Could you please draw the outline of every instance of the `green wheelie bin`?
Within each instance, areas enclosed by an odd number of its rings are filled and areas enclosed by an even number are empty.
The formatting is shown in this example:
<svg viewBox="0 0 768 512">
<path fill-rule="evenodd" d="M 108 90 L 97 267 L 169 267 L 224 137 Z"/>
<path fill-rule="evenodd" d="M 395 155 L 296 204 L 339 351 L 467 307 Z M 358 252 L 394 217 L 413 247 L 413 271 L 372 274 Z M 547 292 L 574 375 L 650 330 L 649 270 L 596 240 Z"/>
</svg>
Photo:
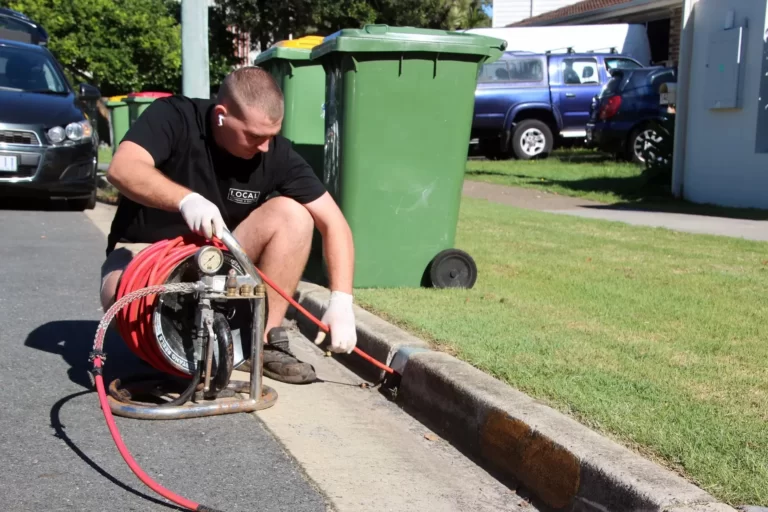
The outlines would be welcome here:
<svg viewBox="0 0 768 512">
<path fill-rule="evenodd" d="M 274 77 L 281 89 L 285 98 L 285 111 L 281 134 L 292 142 L 296 150 L 313 168 L 318 176 L 322 178 L 322 170 L 324 154 L 324 132 L 325 72 L 321 64 L 310 60 L 311 49 L 324 40 L 320 36 L 307 36 L 301 38 L 279 42 L 266 51 L 259 54 L 254 63 L 268 72 Z"/>
<path fill-rule="evenodd" d="M 473 287 L 477 276 L 477 267 L 469 254 L 454 247 L 454 243 L 474 109 L 474 95 L 480 65 L 499 59 L 506 47 L 506 41 L 484 36 L 435 30 L 369 25 L 361 29 L 344 29 L 330 36 L 312 51 L 312 59 L 322 63 L 326 71 L 325 184 L 342 210 L 353 232 L 355 247 L 354 287 Z"/>
<path fill-rule="evenodd" d="M 128 104 L 124 100 L 127 96 L 115 96 L 108 98 L 106 105 L 110 114 L 110 132 L 112 151 L 114 155 L 120 142 L 128 130 L 130 125 Z"/>
<path fill-rule="evenodd" d="M 311 49 L 323 41 L 321 36 L 308 36 L 279 42 L 257 57 L 254 64 L 264 69 L 272 75 L 282 90 L 285 100 L 285 110 L 281 134 L 293 143 L 294 148 L 307 162 L 322 181 L 323 177 L 324 145 L 325 126 L 324 128 L 325 72 L 321 64 L 310 60 Z M 322 255 L 322 238 L 318 230 L 314 231 L 311 254 L 303 276 L 307 280 L 322 284 L 325 273 Z"/>
<path fill-rule="evenodd" d="M 135 93 L 130 93 L 124 101 L 128 104 L 129 120 L 129 127 L 134 123 L 148 106 L 158 98 L 172 96 L 172 93 L 164 92 L 137 92 Z"/>
</svg>

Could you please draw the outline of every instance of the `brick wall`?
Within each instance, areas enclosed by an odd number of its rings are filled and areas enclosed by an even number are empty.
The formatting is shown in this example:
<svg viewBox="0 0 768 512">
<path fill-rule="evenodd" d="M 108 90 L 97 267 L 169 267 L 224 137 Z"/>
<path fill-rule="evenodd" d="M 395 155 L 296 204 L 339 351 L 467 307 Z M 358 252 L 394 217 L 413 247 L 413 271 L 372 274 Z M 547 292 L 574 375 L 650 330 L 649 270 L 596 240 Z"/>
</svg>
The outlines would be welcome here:
<svg viewBox="0 0 768 512">
<path fill-rule="evenodd" d="M 669 41 L 669 60 L 674 63 L 678 63 L 679 56 L 680 42 L 682 26 L 682 18 L 683 8 L 679 7 L 671 11 L 670 18 Z"/>
</svg>

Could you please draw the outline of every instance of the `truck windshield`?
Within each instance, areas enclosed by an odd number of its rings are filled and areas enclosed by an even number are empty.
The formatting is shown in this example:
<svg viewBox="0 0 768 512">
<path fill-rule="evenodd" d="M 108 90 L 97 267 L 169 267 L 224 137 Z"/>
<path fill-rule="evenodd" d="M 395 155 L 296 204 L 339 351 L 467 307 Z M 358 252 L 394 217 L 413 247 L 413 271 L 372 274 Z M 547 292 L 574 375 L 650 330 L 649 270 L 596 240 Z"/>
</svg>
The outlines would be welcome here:
<svg viewBox="0 0 768 512">
<path fill-rule="evenodd" d="M 544 68 L 541 60 L 537 58 L 513 58 L 511 59 L 504 59 L 488 64 L 483 65 L 480 70 L 478 77 L 478 83 L 504 82 L 506 83 L 521 82 L 538 82 L 544 79 Z"/>
<path fill-rule="evenodd" d="M 0 88 L 8 90 L 15 90 L 29 92 L 47 92 L 61 94 L 68 92 L 64 79 L 60 74 L 53 61 L 45 54 L 17 48 L 0 46 Z"/>
</svg>

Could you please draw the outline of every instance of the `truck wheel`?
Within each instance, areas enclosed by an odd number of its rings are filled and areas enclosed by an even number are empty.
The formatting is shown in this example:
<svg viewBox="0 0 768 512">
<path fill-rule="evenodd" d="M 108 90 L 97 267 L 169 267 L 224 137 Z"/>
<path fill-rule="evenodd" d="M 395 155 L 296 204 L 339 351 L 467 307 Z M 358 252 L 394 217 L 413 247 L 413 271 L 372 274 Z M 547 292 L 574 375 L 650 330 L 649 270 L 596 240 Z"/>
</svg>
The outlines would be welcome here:
<svg viewBox="0 0 768 512">
<path fill-rule="evenodd" d="M 535 158 L 546 158 L 551 153 L 553 146 L 553 137 L 552 132 L 548 125 L 541 121 L 533 119 L 529 119 L 521 122 L 516 126 L 512 136 L 512 147 L 514 155 L 519 159 L 524 160 L 529 160 Z"/>
</svg>

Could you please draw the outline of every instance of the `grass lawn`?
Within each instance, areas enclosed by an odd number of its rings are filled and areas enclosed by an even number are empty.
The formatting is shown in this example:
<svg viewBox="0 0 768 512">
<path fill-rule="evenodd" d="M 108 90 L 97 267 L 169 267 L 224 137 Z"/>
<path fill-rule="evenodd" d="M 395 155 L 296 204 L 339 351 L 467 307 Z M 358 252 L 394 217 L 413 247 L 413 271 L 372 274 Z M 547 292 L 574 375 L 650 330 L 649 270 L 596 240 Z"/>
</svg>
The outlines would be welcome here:
<svg viewBox="0 0 768 512">
<path fill-rule="evenodd" d="M 498 184 L 540 189 L 559 194 L 584 198 L 607 203 L 613 203 L 644 198 L 645 180 L 642 175 L 643 167 L 625 162 L 618 162 L 606 155 L 588 150 L 573 149 L 556 151 L 548 159 L 531 161 L 509 160 L 494 161 L 476 160 L 468 160 L 466 175 L 467 179 Z"/>
<path fill-rule="evenodd" d="M 765 299 L 768 284 L 768 244 L 745 240 L 697 235 L 530 211 L 463 198 L 456 246 L 468 251 L 477 261 L 480 276 L 473 290 L 356 290 L 357 302 L 445 350 L 667 466 L 677 470 L 719 498 L 733 504 L 768 505 L 768 304 Z M 616 173 L 629 172 L 625 167 L 616 167 Z"/>
<path fill-rule="evenodd" d="M 647 210 L 761 220 L 768 220 L 768 211 L 748 208 L 729 208 L 703 204 L 695 204 L 673 198 L 669 191 L 669 178 L 651 179 L 644 171 L 642 166 L 617 161 L 608 155 L 585 149 L 562 149 L 554 152 L 549 159 L 530 161 L 508 160 L 498 161 L 468 160 L 465 175 L 466 179 L 503 185 L 537 189 L 556 194 L 583 198 L 603 203 Z"/>
<path fill-rule="evenodd" d="M 112 148 L 108 147 L 100 146 L 98 153 L 98 162 L 101 164 L 110 164 L 112 157 Z"/>
</svg>

